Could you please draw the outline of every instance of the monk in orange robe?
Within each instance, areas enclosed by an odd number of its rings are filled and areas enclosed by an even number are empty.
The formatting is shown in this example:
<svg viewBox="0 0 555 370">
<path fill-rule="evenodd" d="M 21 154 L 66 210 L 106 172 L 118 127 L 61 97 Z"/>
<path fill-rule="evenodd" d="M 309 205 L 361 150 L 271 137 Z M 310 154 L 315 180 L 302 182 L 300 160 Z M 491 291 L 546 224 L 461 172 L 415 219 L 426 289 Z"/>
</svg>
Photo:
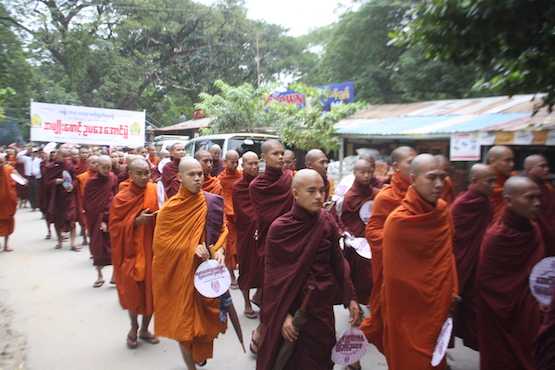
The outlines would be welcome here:
<svg viewBox="0 0 555 370">
<path fill-rule="evenodd" d="M 541 155 L 532 155 L 525 158 L 524 165 L 524 169 L 526 176 L 533 180 L 538 186 L 541 192 L 541 209 L 537 221 L 540 227 L 546 248 L 546 254 L 549 256 L 555 256 L 555 189 L 549 181 L 549 165 L 545 157 Z"/>
<path fill-rule="evenodd" d="M 503 195 L 504 182 L 511 176 L 513 175 L 514 163 L 514 155 L 512 150 L 506 146 L 494 146 L 487 152 L 487 161 L 496 174 L 497 177 L 490 200 L 492 204 L 493 214 L 493 222 L 497 221 L 501 216 L 505 207 L 505 201 Z"/>
<path fill-rule="evenodd" d="M 452 204 L 454 201 L 456 196 L 454 188 L 453 182 L 450 176 L 445 177 L 445 184 L 443 193 L 441 197 L 448 205 Z M 435 155 L 436 159 L 438 160 L 443 171 L 449 174 L 450 172 L 450 163 L 446 156 L 442 155 Z"/>
<path fill-rule="evenodd" d="M 195 155 L 195 159 L 197 159 L 201 165 L 203 169 L 204 173 L 204 180 L 202 188 L 203 191 L 222 196 L 224 195 L 223 189 L 218 178 L 211 175 L 213 168 L 213 157 L 211 153 L 205 150 L 199 150 Z"/>
<path fill-rule="evenodd" d="M 291 171 L 294 174 L 296 170 L 296 157 L 295 153 L 291 150 L 286 150 L 284 151 L 283 160 L 283 169 Z"/>
<path fill-rule="evenodd" d="M 178 169 L 179 163 L 181 159 L 185 154 L 184 149 L 184 145 L 178 142 L 170 146 L 170 157 L 171 161 L 166 164 L 162 170 L 162 175 L 161 180 L 168 199 L 177 193 L 180 187 L 180 181 L 178 177 Z"/>
<path fill-rule="evenodd" d="M 335 185 L 333 179 L 327 177 L 327 172 L 329 163 L 329 159 L 325 153 L 319 149 L 313 149 L 309 150 L 305 156 L 305 165 L 307 169 L 312 169 L 319 173 L 322 176 L 326 190 L 324 203 L 332 201 L 331 199 L 335 192 Z"/>
<path fill-rule="evenodd" d="M 127 348 L 134 349 L 138 347 L 138 338 L 155 345 L 160 341 L 147 330 L 149 326 L 154 310 L 152 291 L 152 267 L 153 253 L 152 249 L 155 221 L 155 213 L 158 209 L 156 185 L 149 181 L 151 175 L 150 166 L 146 159 L 135 159 L 129 163 L 130 183 L 114 197 L 110 210 L 109 229 L 112 251 L 112 261 L 115 272 L 118 295 L 122 308 L 128 311 L 131 322 L 131 329 L 127 336 Z M 142 321 L 139 332 L 138 315 L 142 315 Z"/>
<path fill-rule="evenodd" d="M 365 235 L 370 245 L 372 256 L 372 279 L 374 288 L 371 293 L 370 300 L 370 316 L 364 319 L 360 328 L 365 334 L 369 342 L 375 345 L 379 351 L 383 353 L 383 322 L 381 309 L 382 303 L 383 269 L 382 254 L 384 226 L 387 218 L 401 203 L 411 183 L 410 174 L 410 165 L 416 154 L 415 150 L 410 147 L 404 146 L 395 149 L 391 154 L 393 173 L 391 180 L 391 184 L 382 189 L 377 195 L 374 201 L 371 215 L 365 230 Z"/>
<path fill-rule="evenodd" d="M 157 154 L 156 149 L 154 145 L 150 145 L 147 147 L 148 155 L 148 161 L 150 165 L 154 167 L 158 166 L 160 159 Z"/>
<path fill-rule="evenodd" d="M 242 172 L 237 169 L 239 160 L 239 154 L 234 150 L 229 150 L 224 157 L 224 170 L 219 174 L 218 178 L 223 190 L 224 204 L 224 208 L 226 220 L 226 225 L 228 229 L 228 236 L 226 242 L 225 256 L 226 258 L 226 266 L 231 274 L 232 282 L 232 289 L 238 289 L 237 280 L 235 275 L 235 271 L 238 262 L 237 257 L 237 232 L 235 224 L 235 216 L 232 197 L 233 195 L 233 185 L 242 178 Z"/>
<path fill-rule="evenodd" d="M 96 175 L 97 171 L 98 160 L 98 156 L 94 155 L 88 157 L 87 161 L 88 163 L 86 171 L 77 176 L 78 192 L 78 205 L 79 217 L 78 221 L 80 225 L 81 229 L 81 235 L 83 239 L 82 245 L 88 245 L 87 234 L 88 232 L 86 226 L 86 217 L 83 209 L 84 199 L 84 190 L 87 183 L 90 179 Z"/>
<path fill-rule="evenodd" d="M 432 154 L 422 154 L 415 157 L 411 164 L 411 177 L 413 182 L 400 206 L 389 215 L 384 228 L 383 249 L 383 296 L 384 348 L 389 370 L 417 370 L 447 369 L 445 358 L 436 368 L 431 365 L 432 356 L 441 329 L 458 299 L 458 282 L 453 251 L 453 235 L 452 224 L 447 204 L 440 198 L 444 189 L 444 180 L 447 175 Z"/>
<path fill-rule="evenodd" d="M 202 191 L 203 170 L 199 162 L 191 158 L 182 158 L 179 167 L 179 175 L 181 179 L 181 186 L 179 192 L 167 201 L 157 216 L 153 249 L 153 290 L 155 313 L 155 334 L 178 341 L 188 370 L 196 370 L 196 364 L 203 365 L 213 356 L 213 340 L 226 329 L 226 321 L 220 319 L 220 300 L 205 298 L 195 290 L 193 280 L 194 274 L 199 264 L 212 256 L 221 264 L 225 263 L 224 246 L 227 231 L 224 220 L 223 197 Z"/>
<path fill-rule="evenodd" d="M 488 229 L 482 242 L 476 278 L 478 297 L 478 336 L 480 352 L 480 370 L 535 370 L 534 355 L 534 340 L 540 328 L 542 315 L 538 304 L 530 291 L 529 278 L 532 268 L 546 255 L 541 233 L 535 221 L 539 215 L 541 204 L 540 199 L 541 193 L 536 183 L 527 177 L 513 176 L 505 182 L 504 191 L 506 205 L 501 218 Z"/>
<path fill-rule="evenodd" d="M 4 243 L 3 250 L 6 252 L 14 251 L 8 246 L 9 236 L 14 232 L 15 220 L 14 216 L 15 216 L 17 205 L 17 196 L 15 183 L 11 177 L 11 175 L 14 170 L 12 166 L 6 163 L 4 155 L 0 153 L 0 236 L 4 236 Z"/>
</svg>

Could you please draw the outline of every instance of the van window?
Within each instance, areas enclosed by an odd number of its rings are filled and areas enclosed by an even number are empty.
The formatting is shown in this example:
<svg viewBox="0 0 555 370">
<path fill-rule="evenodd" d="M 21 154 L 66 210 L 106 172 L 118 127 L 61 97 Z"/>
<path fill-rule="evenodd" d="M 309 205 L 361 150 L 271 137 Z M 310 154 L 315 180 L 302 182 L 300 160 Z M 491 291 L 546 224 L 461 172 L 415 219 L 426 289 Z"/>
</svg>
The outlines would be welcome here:
<svg viewBox="0 0 555 370">
<path fill-rule="evenodd" d="M 250 151 L 254 152 L 260 156 L 261 152 L 261 147 L 262 143 L 268 139 L 266 138 L 256 138 L 245 136 L 234 136 L 228 140 L 228 150 L 234 150 L 238 152 L 241 157 L 245 152 Z"/>
<path fill-rule="evenodd" d="M 195 141 L 191 141 L 187 143 L 184 148 L 185 154 L 187 156 L 194 156 L 194 147 Z"/>
<path fill-rule="evenodd" d="M 196 152 L 201 149 L 208 150 L 215 144 L 218 144 L 222 149 L 223 151 L 224 147 L 224 139 L 201 139 L 196 141 L 195 140 L 195 144 L 194 151 Z"/>
</svg>

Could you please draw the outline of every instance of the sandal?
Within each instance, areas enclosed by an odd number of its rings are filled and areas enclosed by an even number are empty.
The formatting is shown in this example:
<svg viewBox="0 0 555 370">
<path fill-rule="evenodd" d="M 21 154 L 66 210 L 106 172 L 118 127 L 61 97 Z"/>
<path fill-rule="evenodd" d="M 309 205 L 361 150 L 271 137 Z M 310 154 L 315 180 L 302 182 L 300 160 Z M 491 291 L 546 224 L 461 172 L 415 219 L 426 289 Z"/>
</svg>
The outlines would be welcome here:
<svg viewBox="0 0 555 370">
<path fill-rule="evenodd" d="M 204 361 L 200 363 L 196 363 L 196 366 L 200 367 L 204 367 L 207 363 L 207 360 Z"/>
<path fill-rule="evenodd" d="M 127 347 L 130 349 L 136 349 L 138 346 L 139 345 L 137 337 L 133 338 L 132 336 L 128 334 L 127 339 Z"/>
<path fill-rule="evenodd" d="M 61 244 L 57 244 L 55 247 L 55 249 L 62 249 L 62 245 Z"/>
<path fill-rule="evenodd" d="M 73 246 L 71 247 L 70 248 L 71 251 L 80 252 L 81 250 L 81 248 Z"/>
<path fill-rule="evenodd" d="M 249 347 L 250 352 L 254 355 L 257 355 L 257 353 L 259 349 L 259 344 L 254 338 L 254 336 L 256 332 L 256 330 L 253 330 L 251 336 L 251 341 Z"/>
<path fill-rule="evenodd" d="M 150 344 L 156 344 L 160 343 L 160 341 L 157 337 L 152 334 L 148 332 L 145 334 L 143 334 L 139 335 L 139 339 L 140 339 Z"/>
<path fill-rule="evenodd" d="M 257 319 L 258 317 L 258 313 L 256 311 L 252 310 L 250 311 L 244 311 L 244 315 L 249 319 Z"/>
<path fill-rule="evenodd" d="M 94 288 L 98 288 L 103 286 L 105 282 L 102 278 L 101 280 L 98 280 L 94 282 L 93 287 Z"/>
</svg>

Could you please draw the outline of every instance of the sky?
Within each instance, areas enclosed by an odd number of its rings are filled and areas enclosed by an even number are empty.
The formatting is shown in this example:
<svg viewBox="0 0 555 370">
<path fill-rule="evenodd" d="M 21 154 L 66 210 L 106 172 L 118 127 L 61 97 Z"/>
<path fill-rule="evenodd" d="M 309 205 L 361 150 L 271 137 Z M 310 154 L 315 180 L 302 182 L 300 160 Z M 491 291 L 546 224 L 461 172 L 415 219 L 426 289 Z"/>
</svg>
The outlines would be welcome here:
<svg viewBox="0 0 555 370">
<path fill-rule="evenodd" d="M 343 12 L 354 4 L 354 0 L 245 0 L 245 4 L 248 10 L 248 17 L 252 19 L 263 20 L 269 23 L 277 24 L 289 29 L 289 34 L 293 36 L 297 36 L 305 34 L 316 28 L 330 24 L 336 21 Z M 215 3 L 218 0 L 195 0 L 208 5 Z"/>
</svg>

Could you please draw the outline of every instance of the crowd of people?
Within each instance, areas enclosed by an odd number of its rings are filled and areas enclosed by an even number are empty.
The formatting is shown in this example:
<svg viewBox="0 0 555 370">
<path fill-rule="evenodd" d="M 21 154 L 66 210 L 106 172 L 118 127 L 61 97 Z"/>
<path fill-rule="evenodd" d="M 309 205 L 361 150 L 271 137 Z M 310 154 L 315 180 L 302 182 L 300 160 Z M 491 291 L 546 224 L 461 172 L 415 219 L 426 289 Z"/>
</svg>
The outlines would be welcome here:
<svg viewBox="0 0 555 370">
<path fill-rule="evenodd" d="M 331 351 L 336 342 L 334 305 L 343 305 L 349 312 L 350 324 L 359 327 L 369 341 L 385 356 L 389 370 L 447 369 L 445 357 L 435 368 L 431 361 L 438 336 L 447 318 L 454 319 L 454 336 L 480 354 L 480 370 L 546 370 L 555 368 L 555 297 L 550 308 L 537 304 L 527 283 L 533 266 L 544 257 L 555 255 L 555 190 L 548 180 L 548 160 L 539 154 L 526 157 L 521 174 L 515 172 L 514 154 L 508 146 L 494 146 L 487 152 L 487 163 L 471 166 L 468 191 L 455 195 L 446 157 L 417 152 L 407 145 L 392 150 L 389 176 L 375 177 L 376 159 L 362 154 L 354 165 L 354 179 L 344 194 L 335 194 L 335 183 L 327 176 L 328 158 L 319 148 L 306 152 L 304 169 L 296 170 L 295 156 L 278 141 L 269 139 L 261 146 L 261 153 L 222 151 L 218 145 L 197 151 L 193 158 L 185 155 L 183 144 L 173 144 L 167 153 L 158 153 L 153 146 L 126 151 L 64 144 L 56 148 L 11 147 L 0 150 L 0 236 L 4 236 L 3 251 L 14 251 L 8 236 L 14 232 L 14 217 L 18 206 L 41 210 L 48 240 L 53 226 L 58 250 L 68 241 L 72 252 L 87 244 L 97 273 L 93 288 L 104 286 L 103 266 L 114 265 L 110 282 L 116 285 L 120 305 L 128 311 L 131 325 L 125 341 L 129 349 L 137 349 L 140 340 L 156 345 L 159 336 L 177 340 L 188 370 L 203 366 L 213 355 L 214 338 L 226 331 L 229 294 L 214 299 L 201 296 L 194 288 L 195 269 L 205 260 L 213 259 L 226 266 L 232 278 L 231 289 L 240 289 L 244 300 L 244 316 L 259 323 L 251 336 L 250 351 L 256 355 L 256 370 L 287 369 L 333 369 Z M 287 342 L 294 345 L 289 357 L 282 357 L 280 350 Z M 306 315 L 301 327 L 294 318 L 301 308 Z M 348 365 L 349 370 L 362 368 L 359 362 Z M 148 328 L 154 316 L 154 334 Z"/>
</svg>

